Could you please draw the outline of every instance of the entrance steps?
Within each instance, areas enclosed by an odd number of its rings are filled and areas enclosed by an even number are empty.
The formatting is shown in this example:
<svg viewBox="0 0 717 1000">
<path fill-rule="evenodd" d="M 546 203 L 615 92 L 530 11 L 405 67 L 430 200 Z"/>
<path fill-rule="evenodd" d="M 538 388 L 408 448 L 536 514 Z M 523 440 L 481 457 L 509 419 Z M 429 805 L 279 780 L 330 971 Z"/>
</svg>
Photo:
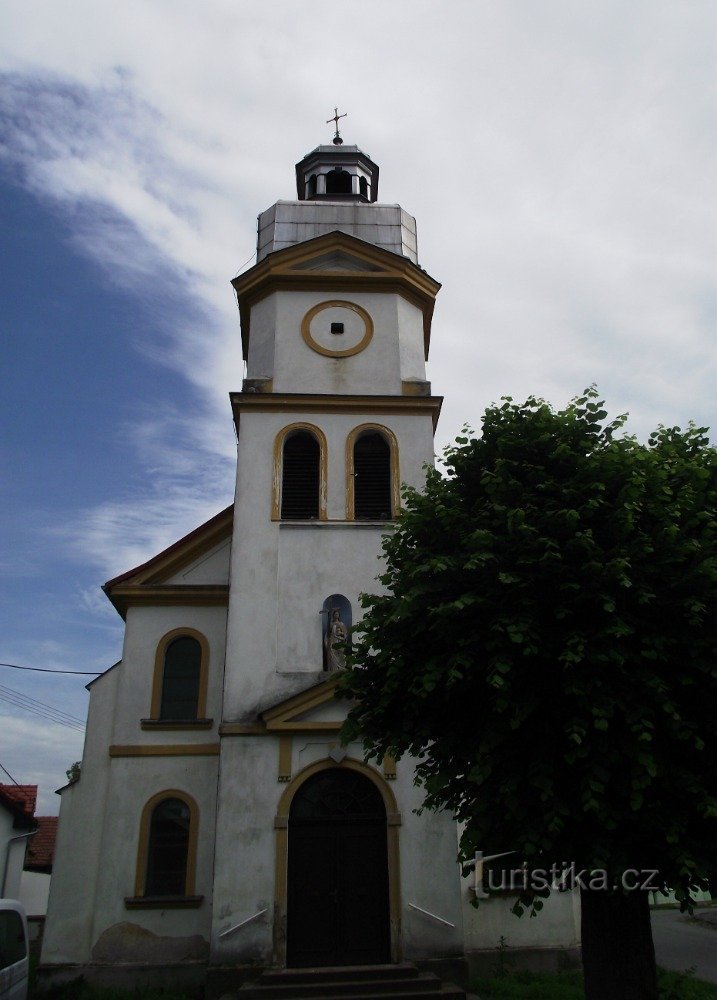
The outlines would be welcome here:
<svg viewBox="0 0 717 1000">
<path fill-rule="evenodd" d="M 466 1000 L 466 992 L 451 983 L 445 983 L 432 972 L 421 972 L 413 964 L 403 963 L 394 965 L 354 966 L 267 970 L 254 982 L 245 984 L 237 991 L 224 994 L 221 1000 Z"/>
</svg>

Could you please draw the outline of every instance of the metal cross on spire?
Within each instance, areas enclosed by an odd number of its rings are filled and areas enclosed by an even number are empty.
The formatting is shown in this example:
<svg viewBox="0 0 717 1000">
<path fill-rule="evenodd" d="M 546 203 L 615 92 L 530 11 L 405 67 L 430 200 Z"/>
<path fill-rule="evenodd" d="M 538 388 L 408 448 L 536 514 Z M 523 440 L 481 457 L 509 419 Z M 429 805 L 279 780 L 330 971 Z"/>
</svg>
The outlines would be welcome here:
<svg viewBox="0 0 717 1000">
<path fill-rule="evenodd" d="M 347 116 L 347 112 L 339 116 L 337 107 L 335 107 L 335 115 L 325 123 L 335 122 L 335 134 L 333 140 L 333 144 L 337 145 L 341 145 L 343 141 L 340 135 L 338 127 L 338 123 L 340 119 Z"/>
</svg>

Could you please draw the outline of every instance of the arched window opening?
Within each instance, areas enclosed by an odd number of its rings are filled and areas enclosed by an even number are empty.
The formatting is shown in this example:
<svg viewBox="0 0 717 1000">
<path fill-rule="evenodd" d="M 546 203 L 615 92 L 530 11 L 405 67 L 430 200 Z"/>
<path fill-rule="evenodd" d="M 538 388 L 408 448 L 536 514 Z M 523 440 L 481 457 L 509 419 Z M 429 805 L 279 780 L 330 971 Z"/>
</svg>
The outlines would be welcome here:
<svg viewBox="0 0 717 1000">
<path fill-rule="evenodd" d="M 326 190 L 327 194 L 352 194 L 352 182 L 351 175 L 346 171 L 337 168 L 326 174 Z"/>
<path fill-rule="evenodd" d="M 286 438 L 283 448 L 281 508 L 281 519 L 314 519 L 319 517 L 320 489 L 320 445 L 312 433 L 302 430 L 294 433 Z"/>
<path fill-rule="evenodd" d="M 324 672 L 332 672 L 345 668 L 345 652 L 342 645 L 348 640 L 352 624 L 352 614 L 351 605 L 347 598 L 340 594 L 333 594 L 324 601 L 322 611 L 322 634 L 323 668 Z"/>
<path fill-rule="evenodd" d="M 308 197 L 311 198 L 315 197 L 317 192 L 317 178 L 315 174 L 312 174 L 309 179 L 308 184 Z"/>
<path fill-rule="evenodd" d="M 368 198 L 368 188 L 367 181 L 365 177 L 361 176 L 359 180 L 359 186 L 360 194 L 364 197 Z"/>
<path fill-rule="evenodd" d="M 367 520 L 383 520 L 392 518 L 391 481 L 391 454 L 389 444 L 379 432 L 368 431 L 359 437 L 354 446 L 354 515 L 356 519 Z"/>
<path fill-rule="evenodd" d="M 187 892 L 187 870 L 189 850 L 191 813 L 187 803 L 177 798 L 168 798 L 159 802 L 152 811 L 149 826 L 144 896 L 184 896 Z"/>
<path fill-rule="evenodd" d="M 198 715 L 202 654 L 201 644 L 196 639 L 187 635 L 178 637 L 169 643 L 165 651 L 162 684 L 162 691 L 159 715 L 160 720 L 195 720 Z"/>
</svg>

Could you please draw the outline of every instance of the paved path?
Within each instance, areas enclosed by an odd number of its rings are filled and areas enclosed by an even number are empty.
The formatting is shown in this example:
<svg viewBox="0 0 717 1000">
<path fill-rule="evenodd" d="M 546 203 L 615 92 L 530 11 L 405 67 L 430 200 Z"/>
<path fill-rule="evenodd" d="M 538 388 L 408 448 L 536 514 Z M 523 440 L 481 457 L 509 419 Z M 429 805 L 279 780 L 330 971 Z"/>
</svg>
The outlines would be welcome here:
<svg viewBox="0 0 717 1000">
<path fill-rule="evenodd" d="M 680 914 L 678 910 L 653 910 L 651 914 L 652 927 L 657 963 L 667 969 L 681 971 L 694 968 L 696 978 L 711 982 L 717 983 L 717 908 L 712 907 L 709 911 L 695 910 L 699 915 L 699 919 L 691 919 L 688 914 Z"/>
</svg>

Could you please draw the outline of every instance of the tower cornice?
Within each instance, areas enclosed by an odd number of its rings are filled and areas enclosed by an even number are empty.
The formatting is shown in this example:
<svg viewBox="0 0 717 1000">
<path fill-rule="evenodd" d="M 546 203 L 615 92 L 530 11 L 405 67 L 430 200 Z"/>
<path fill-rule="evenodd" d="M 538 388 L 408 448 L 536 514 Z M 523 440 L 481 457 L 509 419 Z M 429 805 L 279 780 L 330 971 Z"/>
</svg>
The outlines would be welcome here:
<svg viewBox="0 0 717 1000">
<path fill-rule="evenodd" d="M 366 291 L 399 294 L 419 308 L 423 313 L 424 353 L 428 359 L 432 316 L 436 297 L 441 285 L 425 271 L 407 258 L 337 230 L 272 253 L 248 270 L 232 280 L 239 306 L 244 360 L 248 358 L 252 306 L 273 292 L 287 290 L 314 291 Z M 326 266 L 322 266 L 322 258 L 326 260 Z"/>
<path fill-rule="evenodd" d="M 443 400 L 441 396 L 417 396 L 413 395 L 395 396 L 365 394 L 355 395 L 231 392 L 230 398 L 237 433 L 242 413 L 289 412 L 293 414 L 340 413 L 375 416 L 391 414 L 410 415 L 430 415 L 435 432 Z"/>
</svg>

